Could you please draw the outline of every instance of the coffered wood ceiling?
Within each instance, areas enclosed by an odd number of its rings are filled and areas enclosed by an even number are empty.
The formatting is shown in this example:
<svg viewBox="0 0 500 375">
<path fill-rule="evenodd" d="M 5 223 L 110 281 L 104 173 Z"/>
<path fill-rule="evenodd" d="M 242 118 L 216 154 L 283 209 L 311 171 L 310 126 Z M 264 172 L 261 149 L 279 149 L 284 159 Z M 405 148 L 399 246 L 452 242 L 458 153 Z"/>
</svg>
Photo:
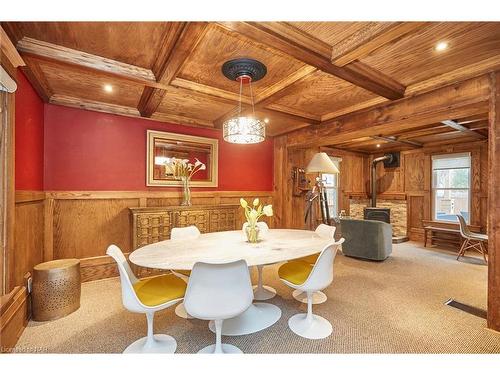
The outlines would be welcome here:
<svg viewBox="0 0 500 375">
<path fill-rule="evenodd" d="M 239 85 L 222 76 L 221 66 L 227 60 L 239 57 L 250 57 L 261 61 L 267 66 L 268 74 L 253 85 L 256 114 L 269 120 L 268 134 L 277 135 L 333 120 L 337 117 L 465 80 L 500 68 L 500 23 L 346 22 L 232 22 L 209 23 L 197 22 L 5 22 L 1 24 L 26 62 L 25 73 L 43 99 L 47 102 L 131 116 L 138 116 L 183 124 L 217 128 L 237 110 Z M 473 120 L 450 118 L 463 128 L 432 123 L 410 131 L 386 132 L 333 145 L 363 152 L 375 152 L 382 149 L 412 148 L 443 141 L 465 141 L 485 138 L 483 115 Z M 247 87 L 243 97 L 243 112 L 251 111 L 249 92 Z M 437 51 L 435 47 L 440 40 L 449 43 L 445 51 Z M 104 85 L 112 85 L 112 92 L 105 92 Z"/>
</svg>

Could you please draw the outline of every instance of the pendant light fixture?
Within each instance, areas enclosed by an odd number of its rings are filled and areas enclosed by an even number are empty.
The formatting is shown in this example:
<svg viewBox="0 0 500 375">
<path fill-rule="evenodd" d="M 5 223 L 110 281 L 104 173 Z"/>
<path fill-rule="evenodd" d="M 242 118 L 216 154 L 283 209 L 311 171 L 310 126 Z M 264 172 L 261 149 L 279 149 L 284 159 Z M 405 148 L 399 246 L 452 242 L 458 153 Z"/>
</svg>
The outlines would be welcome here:
<svg viewBox="0 0 500 375">
<path fill-rule="evenodd" d="M 257 60 L 246 58 L 232 59 L 223 64 L 222 69 L 222 73 L 230 80 L 239 82 L 239 97 L 238 112 L 236 116 L 224 121 L 223 126 L 223 136 L 224 140 L 231 143 L 244 144 L 251 144 L 261 142 L 265 140 L 265 127 L 266 123 L 255 116 L 252 87 L 252 83 L 257 81 L 264 77 L 267 72 L 266 66 Z M 242 116 L 242 103 L 241 98 L 244 84 L 249 84 L 252 112 L 252 116 Z"/>
</svg>

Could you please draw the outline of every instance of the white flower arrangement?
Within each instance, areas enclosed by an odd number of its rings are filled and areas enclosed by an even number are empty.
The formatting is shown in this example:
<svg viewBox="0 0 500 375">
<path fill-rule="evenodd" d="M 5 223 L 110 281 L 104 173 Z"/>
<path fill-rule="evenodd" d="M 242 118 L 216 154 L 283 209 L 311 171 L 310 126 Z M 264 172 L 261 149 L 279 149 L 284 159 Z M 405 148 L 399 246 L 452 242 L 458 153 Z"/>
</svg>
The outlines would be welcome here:
<svg viewBox="0 0 500 375">
<path fill-rule="evenodd" d="M 199 171 L 206 169 L 206 165 L 202 162 L 195 158 L 195 164 L 189 162 L 189 159 L 171 158 L 165 162 L 165 166 L 167 174 L 172 174 L 175 179 L 184 179 L 191 180 L 192 176 Z"/>
</svg>

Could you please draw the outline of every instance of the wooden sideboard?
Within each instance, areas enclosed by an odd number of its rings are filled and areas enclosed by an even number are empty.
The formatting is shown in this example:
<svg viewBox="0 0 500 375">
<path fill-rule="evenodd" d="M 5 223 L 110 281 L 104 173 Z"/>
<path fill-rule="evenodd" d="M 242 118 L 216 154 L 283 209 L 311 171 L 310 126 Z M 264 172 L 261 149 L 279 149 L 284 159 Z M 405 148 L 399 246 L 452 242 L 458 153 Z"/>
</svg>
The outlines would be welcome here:
<svg viewBox="0 0 500 375">
<path fill-rule="evenodd" d="M 179 206 L 157 207 L 142 207 L 130 208 L 132 219 L 132 249 L 134 250 L 142 246 L 160 241 L 169 239 L 172 227 L 183 227 L 194 225 L 203 233 L 231 230 L 237 229 L 240 223 L 240 219 L 239 214 L 240 206 L 236 205 L 201 205 L 199 206 Z"/>
</svg>

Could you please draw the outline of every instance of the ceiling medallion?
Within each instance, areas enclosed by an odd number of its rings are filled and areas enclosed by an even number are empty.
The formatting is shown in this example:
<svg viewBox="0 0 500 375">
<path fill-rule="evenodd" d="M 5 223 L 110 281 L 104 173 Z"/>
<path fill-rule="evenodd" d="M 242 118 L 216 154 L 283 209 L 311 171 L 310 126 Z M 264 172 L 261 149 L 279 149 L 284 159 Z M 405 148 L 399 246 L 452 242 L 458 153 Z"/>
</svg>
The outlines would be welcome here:
<svg viewBox="0 0 500 375">
<path fill-rule="evenodd" d="M 222 72 L 228 79 L 238 81 L 240 85 L 239 96 L 238 115 L 223 122 L 223 136 L 224 140 L 231 143 L 244 144 L 251 144 L 261 142 L 265 140 L 265 122 L 256 118 L 254 107 L 252 87 L 251 83 L 259 80 L 264 77 L 267 72 L 266 66 L 259 61 L 247 58 L 241 58 L 225 62 L 222 67 Z M 253 116 L 242 116 L 241 111 L 241 98 L 244 83 L 249 85 Z"/>
</svg>

